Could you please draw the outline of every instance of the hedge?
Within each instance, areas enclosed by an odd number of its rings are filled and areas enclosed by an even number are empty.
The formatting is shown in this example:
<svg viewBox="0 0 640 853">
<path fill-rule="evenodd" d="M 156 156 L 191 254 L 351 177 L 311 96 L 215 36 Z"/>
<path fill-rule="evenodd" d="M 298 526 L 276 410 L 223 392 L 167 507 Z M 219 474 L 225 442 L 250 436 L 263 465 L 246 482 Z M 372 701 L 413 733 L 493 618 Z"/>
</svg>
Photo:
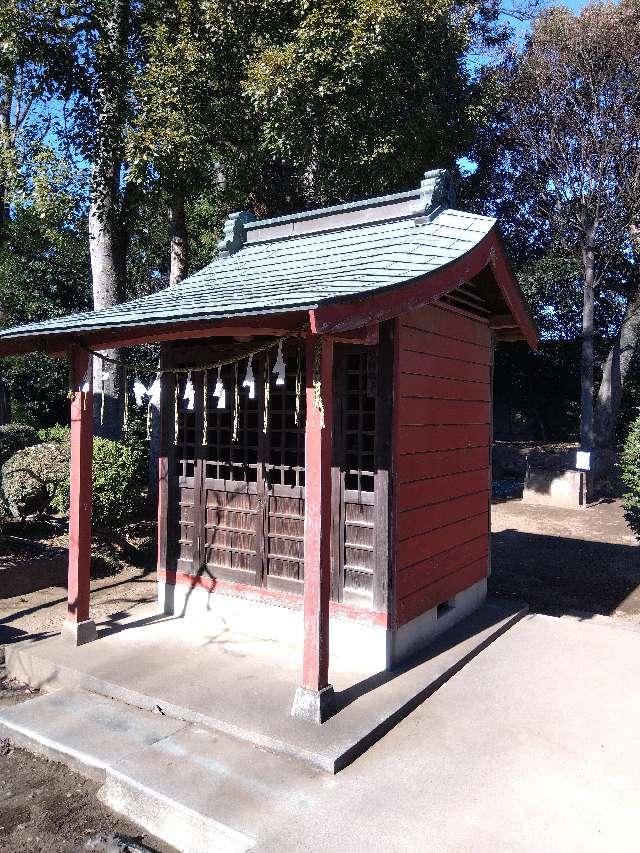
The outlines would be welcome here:
<svg viewBox="0 0 640 853">
<path fill-rule="evenodd" d="M 629 525 L 640 540 L 640 415 L 632 423 L 624 445 L 621 460 L 622 479 L 626 490 L 622 501 L 625 512 L 625 516 Z"/>
<path fill-rule="evenodd" d="M 70 444 L 68 427 L 53 427 L 39 433 L 45 442 L 18 452 L 2 468 L 2 491 L 5 505 L 13 515 L 22 516 L 39 512 L 54 511 L 66 514 L 69 509 L 69 468 Z M 143 443 L 135 440 L 120 442 L 94 437 L 93 446 L 93 520 L 99 526 L 116 526 L 139 518 L 145 507 L 144 491 L 147 480 L 146 448 Z"/>
</svg>

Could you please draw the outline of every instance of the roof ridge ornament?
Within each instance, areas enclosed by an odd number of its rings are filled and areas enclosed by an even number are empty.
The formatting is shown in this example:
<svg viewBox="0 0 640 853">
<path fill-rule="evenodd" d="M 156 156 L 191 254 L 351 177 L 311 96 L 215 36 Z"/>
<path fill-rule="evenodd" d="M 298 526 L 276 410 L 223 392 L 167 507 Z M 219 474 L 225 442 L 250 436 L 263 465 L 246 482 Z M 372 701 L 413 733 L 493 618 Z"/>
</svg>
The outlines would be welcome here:
<svg viewBox="0 0 640 853">
<path fill-rule="evenodd" d="M 246 242 L 246 233 L 245 224 L 255 220 L 255 216 L 249 211 L 237 211 L 228 215 L 223 227 L 223 236 L 217 245 L 219 257 L 227 257 L 239 251 Z"/>
<path fill-rule="evenodd" d="M 420 186 L 420 213 L 426 214 L 438 208 L 444 209 L 456 207 L 457 201 L 456 194 L 451 173 L 445 169 L 434 169 L 426 172 Z"/>
</svg>

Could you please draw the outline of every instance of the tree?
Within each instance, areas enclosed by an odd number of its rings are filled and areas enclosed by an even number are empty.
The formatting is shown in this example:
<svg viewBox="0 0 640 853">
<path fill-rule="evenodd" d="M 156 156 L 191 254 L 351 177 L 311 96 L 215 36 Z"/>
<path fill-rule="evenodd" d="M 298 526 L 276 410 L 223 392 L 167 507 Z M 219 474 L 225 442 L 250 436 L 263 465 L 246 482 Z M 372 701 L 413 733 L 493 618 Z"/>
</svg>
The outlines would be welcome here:
<svg viewBox="0 0 640 853">
<path fill-rule="evenodd" d="M 55 106 L 64 89 L 72 63 L 69 41 L 71 27 L 57 0 L 6 0 L 0 9 L 0 242 L 5 237 L 12 203 L 30 193 L 29 178 L 39 157 L 49 149 L 48 138 L 53 132 Z"/>
<path fill-rule="evenodd" d="M 0 322 L 8 325 L 47 317 L 74 307 L 85 296 L 81 287 L 72 297 L 70 292 L 83 276 L 82 264 L 72 268 L 79 259 L 78 240 L 71 224 L 74 206 L 69 190 L 78 188 L 71 178 L 69 163 L 58 155 L 55 144 L 59 107 L 64 96 L 72 62 L 70 45 L 71 23 L 60 4 L 54 0 L 7 0 L 0 8 Z M 43 356 L 35 355 L 3 360 L 0 387 L 3 415 L 7 408 L 6 389 L 14 395 L 13 415 L 33 423 L 59 413 L 61 400 L 65 402 L 67 383 L 64 367 L 46 365 Z M 63 281 L 58 280 L 57 274 L 66 276 Z"/>
<path fill-rule="evenodd" d="M 464 58 L 482 22 L 489 29 L 487 7 L 479 7 L 477 19 L 446 0 L 368 0 L 360 1 L 301 3 L 303 12 L 283 43 L 269 43 L 250 61 L 244 90 L 251 99 L 259 127 L 258 143 L 287 187 L 277 195 L 292 208 L 323 205 L 365 195 L 383 193 L 413 185 L 426 165 L 452 167 L 471 141 L 484 107 L 481 90 L 474 84 Z M 262 198 L 265 208 L 271 199 Z"/>
<path fill-rule="evenodd" d="M 496 200 L 495 208 L 512 223 L 508 233 L 516 256 L 522 258 L 531 246 L 544 253 L 552 244 L 579 259 L 582 273 L 582 323 L 580 440 L 585 449 L 613 447 L 616 418 L 631 355 L 637 344 L 640 323 L 636 319 L 640 306 L 634 240 L 640 213 L 640 29 L 640 7 L 637 2 L 605 3 L 588 6 L 577 16 L 565 8 L 548 9 L 537 18 L 523 48 L 511 51 L 501 66 L 487 73 L 495 89 L 497 106 L 487 131 L 481 136 L 474 153 L 481 167 L 475 182 L 478 191 Z M 624 317 L 616 332 L 611 352 L 605 363 L 594 426 L 594 307 L 601 286 L 613 287 L 624 304 Z M 610 275 L 614 267 L 621 275 Z"/>
<path fill-rule="evenodd" d="M 86 221 L 82 210 L 78 211 L 77 198 L 82 192 L 81 179 L 64 159 L 51 150 L 42 152 L 21 171 L 25 192 L 13 196 L 10 219 L 6 222 L 0 248 L 0 303 L 3 307 L 3 320 L 8 326 L 34 322 L 91 308 L 91 288 Z M 1 359 L 0 369 L 12 396 L 12 414 L 15 420 L 39 427 L 65 421 L 69 416 L 68 392 L 68 368 L 64 359 L 52 359 L 40 353 Z"/>
<path fill-rule="evenodd" d="M 86 22 L 85 63 L 83 81 L 86 85 L 91 143 L 87 152 L 92 162 L 88 222 L 93 291 L 93 306 L 95 310 L 111 307 L 122 300 L 125 287 L 127 238 L 126 222 L 128 194 L 122 191 L 124 142 L 127 113 L 127 93 L 131 70 L 128 53 L 130 17 L 129 0 L 98 0 Z M 93 366 L 94 387 L 103 393 L 95 396 L 94 417 L 96 435 L 116 439 L 121 436 L 124 401 L 123 390 L 124 378 L 122 370 L 112 364 L 105 370 L 101 359 L 95 358 Z M 114 349 L 103 352 L 108 358 L 118 361 L 118 351 Z"/>
</svg>

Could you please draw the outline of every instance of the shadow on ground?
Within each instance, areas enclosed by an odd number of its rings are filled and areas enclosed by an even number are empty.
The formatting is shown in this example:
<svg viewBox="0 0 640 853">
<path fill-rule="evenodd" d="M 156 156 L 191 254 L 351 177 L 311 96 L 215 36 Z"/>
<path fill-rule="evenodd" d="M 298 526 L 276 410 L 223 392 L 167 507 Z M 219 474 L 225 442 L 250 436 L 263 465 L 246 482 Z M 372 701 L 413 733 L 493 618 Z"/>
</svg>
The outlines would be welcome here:
<svg viewBox="0 0 640 853">
<path fill-rule="evenodd" d="M 580 612 L 608 615 L 612 615 L 624 605 L 626 610 L 640 612 L 640 548 L 624 544 L 615 544 L 569 537 L 523 532 L 513 528 L 492 534 L 492 574 L 489 580 L 489 593 L 495 597 L 523 600 L 528 603 L 531 610 L 552 615 Z M 631 603 L 636 597 L 638 601 L 637 608 Z"/>
</svg>

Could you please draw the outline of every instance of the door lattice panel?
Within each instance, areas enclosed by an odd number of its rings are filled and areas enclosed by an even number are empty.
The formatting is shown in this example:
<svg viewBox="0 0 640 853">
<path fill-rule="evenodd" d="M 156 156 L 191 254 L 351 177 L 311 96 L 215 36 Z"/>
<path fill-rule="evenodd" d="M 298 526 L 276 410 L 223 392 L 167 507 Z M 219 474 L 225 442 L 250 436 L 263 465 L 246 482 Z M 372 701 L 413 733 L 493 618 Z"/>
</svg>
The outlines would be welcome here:
<svg viewBox="0 0 640 853">
<path fill-rule="evenodd" d="M 206 408 L 206 429 L 203 421 L 206 442 L 202 447 L 204 521 L 204 531 L 202 564 L 212 576 L 253 584 L 259 583 L 261 562 L 259 551 L 259 534 L 262 524 L 262 502 L 259 494 L 262 488 L 262 470 L 259 459 L 261 420 L 260 363 L 254 360 L 256 391 L 254 399 L 250 399 L 248 389 L 241 387 L 244 376 L 244 366 L 240 365 L 237 375 L 233 365 L 225 365 L 220 372 L 225 391 L 225 408 L 218 408 L 218 397 L 214 396 L 216 373 L 209 373 L 203 404 Z M 237 440 L 233 441 L 233 429 L 236 380 L 239 385 L 238 429 Z"/>
<path fill-rule="evenodd" d="M 177 377 L 176 386 L 178 401 L 176 450 L 175 454 L 178 483 L 179 532 L 178 537 L 178 570 L 189 573 L 197 557 L 198 533 L 197 490 L 195 486 L 197 446 L 196 412 L 187 410 L 184 406 L 182 398 L 186 381 L 186 377 Z"/>
<path fill-rule="evenodd" d="M 372 375 L 377 367 L 375 353 L 357 352 L 347 354 L 345 369 L 346 390 L 344 439 L 345 447 L 345 489 L 361 492 L 374 492 L 375 459 L 374 455 L 376 391 Z"/>
<path fill-rule="evenodd" d="M 300 361 L 299 369 L 304 377 L 304 355 L 296 344 L 285 349 L 283 354 L 286 368 L 285 384 L 279 387 L 273 383 L 270 390 L 269 421 L 267 427 L 268 451 L 268 460 L 265 466 L 269 485 L 304 486 L 305 463 L 304 458 L 305 426 L 305 395 L 303 386 L 300 397 L 300 408 L 298 420 L 296 425 L 296 375 L 299 357 Z"/>
<path fill-rule="evenodd" d="M 370 604 L 373 587 L 375 528 L 374 521 L 375 499 L 375 455 L 377 376 L 377 354 L 375 349 L 348 347 L 343 355 L 343 383 L 344 391 L 343 414 L 342 505 L 343 509 L 341 550 L 343 597 L 356 603 Z"/>
<path fill-rule="evenodd" d="M 267 530 L 266 539 L 267 561 L 267 586 L 301 593 L 304 574 L 304 500 L 305 468 L 305 395 L 303 378 L 299 404 L 299 416 L 296 424 L 296 377 L 298 373 L 304 378 L 305 364 L 303 347 L 296 342 L 285 348 L 283 353 L 286 369 L 285 385 L 281 386 L 272 385 L 270 391 L 269 421 L 266 436 L 268 448 L 266 465 L 267 493 Z"/>
<path fill-rule="evenodd" d="M 258 456 L 259 407 L 258 380 L 256 384 L 256 398 L 251 400 L 245 388 L 240 388 L 239 409 L 239 419 L 237 440 L 233 442 L 233 423 L 235 372 L 233 365 L 225 365 L 221 371 L 221 377 L 226 391 L 225 408 L 218 408 L 218 398 L 213 395 L 216 373 L 209 374 L 205 404 L 207 413 L 206 443 L 204 450 L 205 478 L 214 481 L 253 483 L 257 482 Z M 242 382 L 244 376 L 241 371 L 237 377 L 238 384 Z M 256 369 L 256 379 L 261 371 Z"/>
</svg>

